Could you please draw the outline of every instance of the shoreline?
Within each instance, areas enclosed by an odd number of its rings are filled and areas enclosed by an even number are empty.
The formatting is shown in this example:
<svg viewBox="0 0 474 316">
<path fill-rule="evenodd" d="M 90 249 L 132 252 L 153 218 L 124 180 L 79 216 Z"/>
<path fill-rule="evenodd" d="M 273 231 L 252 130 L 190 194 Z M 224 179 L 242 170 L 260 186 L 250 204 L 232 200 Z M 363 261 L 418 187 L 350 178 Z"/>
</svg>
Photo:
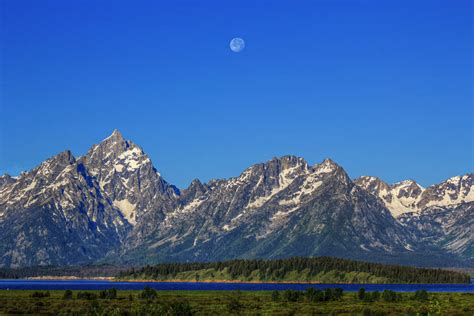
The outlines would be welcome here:
<svg viewBox="0 0 474 316">
<path fill-rule="evenodd" d="M 259 281 L 253 280 L 249 281 L 235 280 L 191 280 L 175 279 L 169 280 L 171 279 L 164 280 L 144 279 L 124 280 L 118 279 L 116 280 L 112 280 L 112 282 L 121 282 L 140 283 L 144 282 L 163 283 L 231 283 L 240 284 L 240 283 L 247 284 L 358 284 L 356 283 L 326 283 L 314 281 Z"/>
<path fill-rule="evenodd" d="M 108 281 L 112 281 L 115 277 L 99 277 L 101 276 L 93 277 L 87 277 L 67 276 L 37 276 L 35 277 L 25 277 L 24 280 L 66 280 L 64 281 L 71 280 L 75 281 L 86 280 L 91 280 L 104 281 L 104 280 Z"/>
<path fill-rule="evenodd" d="M 427 283 L 358 283 L 336 282 L 305 281 L 304 280 L 288 281 L 266 281 L 250 280 L 246 281 L 240 280 L 197 280 L 175 279 L 160 280 L 152 279 L 118 279 L 114 277 L 103 277 L 99 276 L 95 277 L 60 276 L 59 276 L 40 276 L 36 277 L 27 277 L 22 279 L 7 279 L 9 280 L 17 280 L 60 281 L 107 281 L 112 282 L 137 283 L 201 283 L 205 284 L 214 283 L 243 284 L 311 284 L 320 285 L 329 284 L 352 285 L 422 285 Z M 460 285 L 462 284 L 469 285 L 473 284 L 473 282 L 469 283 L 429 283 L 436 285 Z M 8 280 L 6 279 L 0 279 L 0 280 Z"/>
<path fill-rule="evenodd" d="M 113 279 L 112 278 L 111 282 L 118 282 L 141 283 L 147 282 L 156 283 L 220 283 L 243 284 L 315 284 L 320 285 L 329 284 L 352 285 L 424 285 L 427 283 L 358 283 L 336 282 L 332 282 L 328 283 L 317 281 L 259 281 L 251 280 L 253 281 L 231 280 L 180 280 L 182 279 L 164 280 L 140 279 L 129 280 Z M 460 285 L 464 284 L 469 285 L 473 284 L 472 282 L 470 283 L 429 283 L 436 285 Z"/>
</svg>

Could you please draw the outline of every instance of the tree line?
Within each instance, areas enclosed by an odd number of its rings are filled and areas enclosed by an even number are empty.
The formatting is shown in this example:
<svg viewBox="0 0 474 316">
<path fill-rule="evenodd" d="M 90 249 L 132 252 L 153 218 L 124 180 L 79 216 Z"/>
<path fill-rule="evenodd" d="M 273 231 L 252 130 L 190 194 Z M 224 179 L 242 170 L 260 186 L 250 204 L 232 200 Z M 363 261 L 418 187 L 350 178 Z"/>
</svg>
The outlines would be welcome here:
<svg viewBox="0 0 474 316">
<path fill-rule="evenodd" d="M 86 266 L 68 266 L 64 267 L 56 266 L 38 266 L 15 268 L 0 268 L 0 279 L 17 279 L 29 277 L 54 276 L 60 277 L 65 276 L 87 277 L 106 276 L 112 277 L 116 275 L 121 271 L 127 270 L 127 268 L 110 265 L 88 265 Z"/>
<path fill-rule="evenodd" d="M 432 269 L 393 265 L 389 265 L 352 260 L 328 257 L 305 258 L 301 257 L 293 257 L 293 258 L 270 260 L 234 260 L 218 262 L 167 263 L 158 264 L 153 266 L 149 265 L 137 269 L 133 268 L 129 270 L 120 272 L 118 278 L 139 278 L 162 279 L 167 278 L 171 279 L 179 273 L 209 269 L 220 271 L 226 270 L 232 278 L 249 277 L 254 271 L 258 270 L 262 281 L 277 281 L 282 279 L 290 272 L 307 270 L 309 277 L 315 276 L 322 272 L 336 271 L 338 273 L 361 272 L 369 273 L 374 276 L 388 279 L 391 283 L 470 283 L 471 280 L 469 275 L 459 272 L 437 269 Z"/>
</svg>

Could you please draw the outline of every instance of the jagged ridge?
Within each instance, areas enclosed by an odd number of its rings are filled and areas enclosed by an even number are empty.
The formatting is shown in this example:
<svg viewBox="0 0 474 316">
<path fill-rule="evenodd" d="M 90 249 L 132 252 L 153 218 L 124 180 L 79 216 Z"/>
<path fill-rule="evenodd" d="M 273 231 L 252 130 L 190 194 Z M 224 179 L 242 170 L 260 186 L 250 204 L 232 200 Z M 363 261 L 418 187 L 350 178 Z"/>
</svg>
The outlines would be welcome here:
<svg viewBox="0 0 474 316">
<path fill-rule="evenodd" d="M 400 263 L 410 262 L 427 265 L 458 264 L 468 264 L 473 259 L 472 232 L 474 191 L 472 187 L 473 174 L 453 178 L 425 189 L 411 180 L 389 185 L 376 177 L 362 177 L 352 181 L 342 167 L 329 159 L 312 166 L 300 157 L 285 156 L 249 167 L 238 177 L 202 183 L 196 179 L 182 192 L 164 180 L 142 149 L 115 130 L 112 135 L 90 149 L 87 154 L 77 159 L 68 150 L 47 160 L 38 167 L 15 178 L 7 175 L 0 177 L 0 239 L 0 266 L 20 266 L 40 264 L 73 264 L 109 260 L 135 264 L 147 262 L 219 260 L 237 258 L 277 258 L 291 256 L 315 256 L 324 255 Z"/>
</svg>

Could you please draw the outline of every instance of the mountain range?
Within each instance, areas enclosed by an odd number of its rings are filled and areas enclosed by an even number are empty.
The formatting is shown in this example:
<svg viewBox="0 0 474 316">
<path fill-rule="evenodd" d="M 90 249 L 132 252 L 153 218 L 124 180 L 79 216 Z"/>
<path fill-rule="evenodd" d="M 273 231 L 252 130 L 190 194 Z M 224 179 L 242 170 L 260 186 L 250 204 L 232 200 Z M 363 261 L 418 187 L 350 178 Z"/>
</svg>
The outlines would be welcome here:
<svg viewBox="0 0 474 316">
<path fill-rule="evenodd" d="M 294 256 L 331 256 L 380 262 L 428 266 L 474 267 L 474 173 L 454 177 L 426 188 L 411 180 L 389 184 L 376 177 L 365 176 L 352 180 L 342 167 L 329 159 L 312 166 L 300 157 L 284 156 L 251 166 L 235 178 L 214 180 L 204 183 L 196 179 L 186 189 L 181 190 L 164 180 L 152 163 L 150 158 L 139 146 L 124 138 L 116 129 L 108 138 L 90 148 L 84 156 L 75 158 L 70 151 L 65 151 L 45 161 L 35 168 L 16 177 L 0 176 L 0 266 L 15 267 L 42 265 L 78 265 L 106 262 L 127 265 L 139 265 L 162 262 L 212 261 L 239 258 L 280 258 Z"/>
</svg>

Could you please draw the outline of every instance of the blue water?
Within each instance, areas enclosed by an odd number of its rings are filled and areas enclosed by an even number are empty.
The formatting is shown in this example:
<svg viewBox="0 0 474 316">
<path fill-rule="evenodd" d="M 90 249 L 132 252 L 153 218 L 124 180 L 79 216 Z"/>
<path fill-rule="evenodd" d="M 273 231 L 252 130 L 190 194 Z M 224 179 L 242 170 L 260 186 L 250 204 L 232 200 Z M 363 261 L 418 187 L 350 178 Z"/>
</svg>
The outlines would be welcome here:
<svg viewBox="0 0 474 316">
<path fill-rule="evenodd" d="M 410 292 L 423 289 L 432 292 L 474 292 L 474 278 L 470 284 L 401 284 L 300 284 L 277 284 L 263 283 L 259 284 L 251 283 L 210 283 L 176 282 L 120 282 L 88 280 L 19 280 L 0 280 L 0 289 L 21 290 L 63 290 L 67 289 L 76 290 L 97 290 L 106 289 L 114 287 L 120 290 L 139 290 L 147 286 L 151 287 L 157 290 L 240 290 L 244 291 L 265 290 L 283 290 L 287 289 L 300 290 L 304 290 L 309 287 L 321 289 L 338 287 L 342 288 L 346 291 L 356 291 L 362 287 L 369 291 L 382 291 L 386 289 L 402 292 Z"/>
</svg>

